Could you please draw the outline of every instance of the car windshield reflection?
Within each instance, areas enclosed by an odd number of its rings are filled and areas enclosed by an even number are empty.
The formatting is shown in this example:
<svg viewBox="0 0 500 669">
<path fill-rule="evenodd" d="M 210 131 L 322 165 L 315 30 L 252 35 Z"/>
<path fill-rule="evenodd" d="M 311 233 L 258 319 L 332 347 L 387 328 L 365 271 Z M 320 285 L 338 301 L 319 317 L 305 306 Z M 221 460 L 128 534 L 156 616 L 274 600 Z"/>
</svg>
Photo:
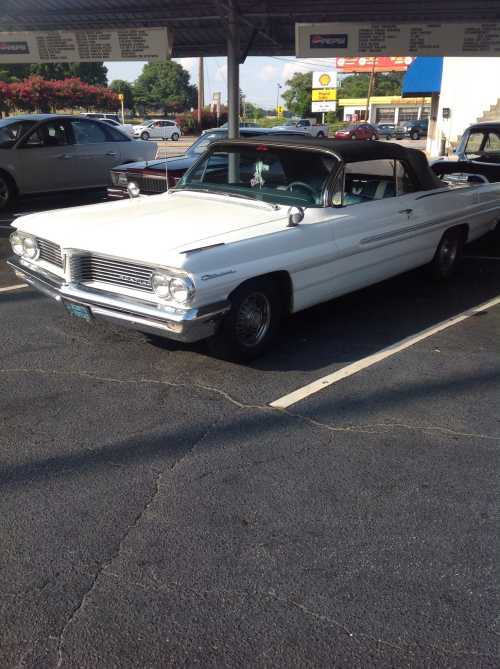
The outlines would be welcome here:
<svg viewBox="0 0 500 669">
<path fill-rule="evenodd" d="M 336 169 L 338 162 L 334 157 L 326 154 L 294 149 L 263 145 L 245 147 L 229 146 L 217 146 L 211 151 L 184 176 L 177 186 L 177 190 L 191 190 L 214 193 L 221 193 L 263 201 L 268 203 L 312 207 L 323 206 L 325 188 L 332 171 Z"/>
</svg>

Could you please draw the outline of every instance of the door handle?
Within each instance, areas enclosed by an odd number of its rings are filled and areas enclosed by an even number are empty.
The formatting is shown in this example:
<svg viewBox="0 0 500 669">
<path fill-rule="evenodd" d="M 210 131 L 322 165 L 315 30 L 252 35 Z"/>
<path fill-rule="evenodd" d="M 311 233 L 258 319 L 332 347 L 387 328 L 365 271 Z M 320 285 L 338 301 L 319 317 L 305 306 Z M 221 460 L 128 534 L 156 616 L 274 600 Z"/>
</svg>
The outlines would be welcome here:
<svg viewBox="0 0 500 669">
<path fill-rule="evenodd" d="M 399 211 L 398 213 L 403 214 L 407 214 L 409 216 L 413 211 L 412 207 L 407 209 L 404 209 Z"/>
<path fill-rule="evenodd" d="M 107 151 L 106 156 L 114 157 L 116 157 L 119 155 L 115 152 L 108 152 Z"/>
</svg>

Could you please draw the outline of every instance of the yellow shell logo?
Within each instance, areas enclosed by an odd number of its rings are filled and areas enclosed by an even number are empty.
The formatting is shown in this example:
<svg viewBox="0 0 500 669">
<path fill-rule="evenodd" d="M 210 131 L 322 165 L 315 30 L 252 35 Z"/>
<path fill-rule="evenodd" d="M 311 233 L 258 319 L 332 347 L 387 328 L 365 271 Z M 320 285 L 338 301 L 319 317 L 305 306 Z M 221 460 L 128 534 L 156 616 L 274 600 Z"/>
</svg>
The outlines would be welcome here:
<svg viewBox="0 0 500 669">
<path fill-rule="evenodd" d="M 326 74 L 321 74 L 319 78 L 319 81 L 322 86 L 328 86 L 329 82 L 330 84 L 331 79 L 330 75 Z"/>
</svg>

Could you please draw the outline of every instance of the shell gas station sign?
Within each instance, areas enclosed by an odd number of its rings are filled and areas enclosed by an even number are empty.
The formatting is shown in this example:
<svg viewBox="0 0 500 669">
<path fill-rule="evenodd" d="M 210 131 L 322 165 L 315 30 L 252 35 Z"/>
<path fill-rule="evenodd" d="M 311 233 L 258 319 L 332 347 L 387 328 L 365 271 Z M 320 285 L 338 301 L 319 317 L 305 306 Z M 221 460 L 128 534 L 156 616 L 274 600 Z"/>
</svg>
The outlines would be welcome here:
<svg viewBox="0 0 500 669">
<path fill-rule="evenodd" d="M 337 71 L 314 71 L 312 78 L 311 112 L 327 112 L 336 110 L 337 88 Z"/>
</svg>

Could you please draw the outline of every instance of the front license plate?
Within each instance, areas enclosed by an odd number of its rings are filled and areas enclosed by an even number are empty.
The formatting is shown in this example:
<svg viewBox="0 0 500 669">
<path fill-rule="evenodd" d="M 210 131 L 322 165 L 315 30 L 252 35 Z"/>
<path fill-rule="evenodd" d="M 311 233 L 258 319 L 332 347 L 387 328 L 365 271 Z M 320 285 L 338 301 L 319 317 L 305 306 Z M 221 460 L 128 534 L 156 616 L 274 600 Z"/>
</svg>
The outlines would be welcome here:
<svg viewBox="0 0 500 669">
<path fill-rule="evenodd" d="M 65 302 L 65 306 L 68 312 L 72 315 L 83 319 L 87 321 L 91 321 L 92 317 L 90 309 L 86 306 L 73 303 Z"/>
</svg>

